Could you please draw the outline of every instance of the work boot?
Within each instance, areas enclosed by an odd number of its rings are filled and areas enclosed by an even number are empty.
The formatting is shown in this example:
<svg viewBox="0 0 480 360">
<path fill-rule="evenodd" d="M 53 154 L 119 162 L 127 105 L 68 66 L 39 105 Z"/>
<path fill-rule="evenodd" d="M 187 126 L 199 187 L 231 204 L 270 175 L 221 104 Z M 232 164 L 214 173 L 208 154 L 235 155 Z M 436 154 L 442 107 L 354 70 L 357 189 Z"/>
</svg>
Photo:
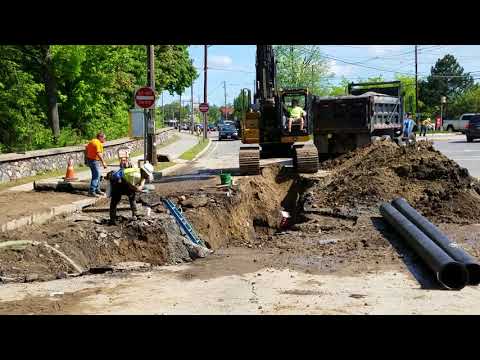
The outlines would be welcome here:
<svg viewBox="0 0 480 360">
<path fill-rule="evenodd" d="M 111 219 L 108 221 L 108 225 L 111 226 L 115 226 L 117 225 L 115 220 Z"/>
<path fill-rule="evenodd" d="M 92 192 L 89 192 L 88 195 L 90 197 L 92 197 L 97 198 L 101 196 L 97 194 Z"/>
<path fill-rule="evenodd" d="M 104 192 L 100 190 L 96 190 L 96 192 L 95 193 L 101 196 L 105 196 L 105 192 Z"/>
</svg>

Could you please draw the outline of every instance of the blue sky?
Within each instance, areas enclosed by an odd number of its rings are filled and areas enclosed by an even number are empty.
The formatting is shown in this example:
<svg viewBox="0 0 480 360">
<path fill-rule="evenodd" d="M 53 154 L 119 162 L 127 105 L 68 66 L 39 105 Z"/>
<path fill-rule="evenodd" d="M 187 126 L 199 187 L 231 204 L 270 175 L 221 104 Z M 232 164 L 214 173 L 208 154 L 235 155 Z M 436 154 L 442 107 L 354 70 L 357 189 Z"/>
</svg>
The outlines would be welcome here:
<svg viewBox="0 0 480 360">
<path fill-rule="evenodd" d="M 330 70 L 334 76 L 329 82 L 336 85 L 344 76 L 351 81 L 358 81 L 370 77 L 382 75 L 385 80 L 393 80 L 396 74 L 414 75 L 415 69 L 414 45 L 320 45 L 321 50 L 329 62 Z M 213 45 L 208 48 L 208 100 L 209 104 L 224 105 L 224 94 L 223 81 L 226 81 L 227 103 L 233 103 L 234 97 L 238 95 L 240 89 L 245 87 L 252 88 L 255 80 L 255 55 L 256 47 L 252 45 Z M 454 55 L 466 72 L 478 72 L 471 75 L 480 75 L 480 46 L 474 45 L 418 45 L 418 72 L 420 78 L 427 76 L 437 59 L 447 54 Z M 189 52 L 200 75 L 194 83 L 194 100 L 203 101 L 203 68 L 204 56 L 203 45 L 193 45 L 189 47 Z M 164 92 L 164 104 L 179 99 L 178 95 L 172 96 Z M 182 96 L 182 101 L 190 99 L 190 88 Z"/>
</svg>

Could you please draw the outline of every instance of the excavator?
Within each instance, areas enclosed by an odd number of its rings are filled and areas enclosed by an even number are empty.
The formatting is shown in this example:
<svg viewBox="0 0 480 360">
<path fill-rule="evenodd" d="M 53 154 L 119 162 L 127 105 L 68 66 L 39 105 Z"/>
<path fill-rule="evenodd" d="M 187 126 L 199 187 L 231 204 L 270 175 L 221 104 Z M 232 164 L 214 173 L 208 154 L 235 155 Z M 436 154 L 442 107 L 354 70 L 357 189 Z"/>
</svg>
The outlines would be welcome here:
<svg viewBox="0 0 480 360">
<path fill-rule="evenodd" d="M 307 144 L 313 131 L 310 110 L 311 97 L 307 89 L 281 89 L 277 88 L 276 69 L 276 61 L 272 45 L 257 45 L 256 52 L 256 86 L 254 96 L 254 102 L 251 101 L 251 90 L 242 88 L 242 95 L 249 98 L 244 101 L 247 105 L 241 120 L 241 135 L 242 145 L 239 152 L 240 173 L 244 175 L 254 175 L 260 173 L 260 158 L 277 158 L 284 157 L 293 159 L 293 165 L 299 173 L 314 173 L 318 171 L 319 167 L 318 151 L 314 144 Z M 293 123 L 289 132 L 288 125 L 289 112 L 287 108 L 295 99 L 305 112 L 303 130 L 301 124 Z"/>
</svg>

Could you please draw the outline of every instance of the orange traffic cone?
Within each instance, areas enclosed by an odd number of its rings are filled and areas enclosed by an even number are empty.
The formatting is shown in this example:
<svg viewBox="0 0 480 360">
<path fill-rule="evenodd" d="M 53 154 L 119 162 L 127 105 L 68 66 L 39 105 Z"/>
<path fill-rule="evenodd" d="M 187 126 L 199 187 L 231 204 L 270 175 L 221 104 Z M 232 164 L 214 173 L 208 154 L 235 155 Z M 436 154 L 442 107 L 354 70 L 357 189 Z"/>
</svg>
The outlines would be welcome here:
<svg viewBox="0 0 480 360">
<path fill-rule="evenodd" d="M 73 163 L 73 159 L 70 158 L 68 161 L 67 166 L 66 176 L 63 178 L 65 182 L 66 181 L 74 181 L 79 179 L 75 177 Z"/>
</svg>

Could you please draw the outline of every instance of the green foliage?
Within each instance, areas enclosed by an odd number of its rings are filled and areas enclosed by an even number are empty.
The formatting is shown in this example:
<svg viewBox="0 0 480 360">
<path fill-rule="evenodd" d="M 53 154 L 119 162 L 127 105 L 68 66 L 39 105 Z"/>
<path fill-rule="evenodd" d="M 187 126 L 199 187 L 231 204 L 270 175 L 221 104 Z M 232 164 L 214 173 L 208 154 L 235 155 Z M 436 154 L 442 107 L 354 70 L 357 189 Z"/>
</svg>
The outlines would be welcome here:
<svg viewBox="0 0 480 360">
<path fill-rule="evenodd" d="M 44 82 L 44 64 L 42 63 L 45 50 L 42 46 L 21 45 L 17 46 L 4 45 L 0 47 L 0 90 L 3 94 L 0 98 L 0 151 L 25 150 L 77 144 L 93 137 L 99 130 L 103 130 L 109 139 L 126 136 L 128 132 L 128 110 L 133 107 L 133 93 L 136 87 L 146 85 L 146 64 L 147 54 L 145 46 L 135 45 L 58 45 L 50 46 L 57 93 L 56 92 L 61 129 L 60 136 L 54 141 L 47 117 L 47 105 Z M 198 75 L 188 54 L 188 47 L 184 45 L 160 45 L 155 47 L 156 90 L 180 93 L 191 84 Z M 157 112 L 157 124 L 163 124 L 161 113 Z"/>
<path fill-rule="evenodd" d="M 476 84 L 469 89 L 464 93 L 456 98 L 456 99 L 449 107 L 448 116 L 451 118 L 455 118 L 459 117 L 462 113 L 480 113 L 480 85 Z"/>
<path fill-rule="evenodd" d="M 436 64 L 431 69 L 431 73 L 426 80 L 419 81 L 419 97 L 423 102 L 427 108 L 432 108 L 439 105 L 440 103 L 441 96 L 446 96 L 449 102 L 455 102 L 457 97 L 460 96 L 474 85 L 473 77 L 468 73 L 464 73 L 464 69 L 459 64 L 454 56 L 448 54 L 442 58 L 437 60 Z"/>
<path fill-rule="evenodd" d="M 277 63 L 277 80 L 279 88 L 308 88 L 312 94 L 319 95 L 324 95 L 328 93 L 328 88 L 327 81 L 332 75 L 329 70 L 328 62 L 322 56 L 318 46 L 314 45 L 278 45 L 274 47 Z"/>
<path fill-rule="evenodd" d="M 209 108 L 207 115 L 208 117 L 208 122 L 211 123 L 215 123 L 215 124 L 221 120 L 221 114 L 220 107 L 216 105 L 210 105 Z"/>
</svg>

